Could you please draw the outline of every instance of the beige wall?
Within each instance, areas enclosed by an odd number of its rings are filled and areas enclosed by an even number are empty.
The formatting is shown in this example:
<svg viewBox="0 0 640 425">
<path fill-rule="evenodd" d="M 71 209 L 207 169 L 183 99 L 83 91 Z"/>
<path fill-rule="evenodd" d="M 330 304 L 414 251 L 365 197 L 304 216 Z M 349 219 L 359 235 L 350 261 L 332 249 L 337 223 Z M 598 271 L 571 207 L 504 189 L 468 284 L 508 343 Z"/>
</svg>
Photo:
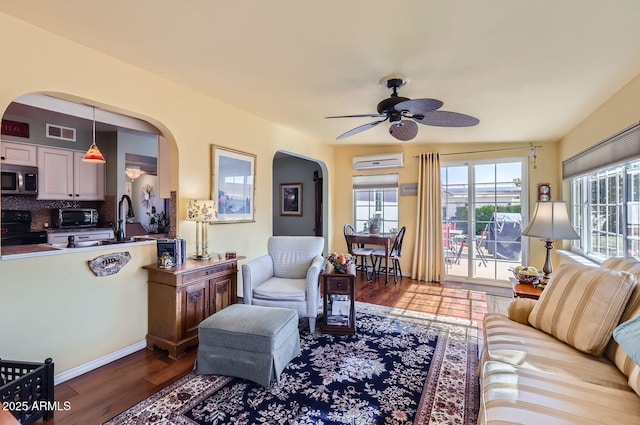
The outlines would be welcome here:
<svg viewBox="0 0 640 425">
<path fill-rule="evenodd" d="M 640 119 L 640 74 L 630 82 L 564 137 L 560 144 L 560 160 L 568 159 L 585 149 L 607 138 L 632 125 L 637 124 Z"/>
<path fill-rule="evenodd" d="M 407 165 L 400 172 L 400 183 L 414 183 L 417 177 L 417 164 L 412 156 L 429 151 L 451 152 L 495 148 L 505 145 L 422 145 L 412 144 L 371 147 L 342 145 L 338 150 L 284 127 L 266 121 L 196 92 L 48 33 L 0 13 L 0 48 L 5 59 L 0 84 L 0 110 L 4 111 L 14 98 L 33 92 L 58 93 L 71 100 L 83 101 L 111 111 L 147 120 L 163 131 L 171 153 L 172 189 L 178 191 L 178 234 L 192 243 L 195 237 L 193 224 L 184 220 L 188 199 L 209 197 L 210 185 L 209 144 L 217 144 L 257 154 L 256 223 L 210 226 L 210 241 L 215 251 L 234 250 L 250 259 L 265 253 L 265 239 L 271 235 L 272 194 L 270 188 L 272 184 L 271 166 L 274 152 L 281 150 L 320 160 L 326 164 L 329 187 L 329 247 L 333 250 L 345 250 L 341 227 L 352 220 L 351 203 L 351 158 L 355 155 L 404 151 Z M 0 261 L 0 319 L 5 326 L 0 327 L 0 356 L 9 359 L 40 361 L 49 356 L 55 360 L 57 373 L 73 368 L 144 339 L 146 332 L 146 275 L 139 267 L 154 261 L 155 253 L 148 245 L 131 249 L 132 261 L 116 276 L 97 278 L 87 268 L 86 261 L 106 252 L 102 250 L 20 260 Z M 550 182 L 556 194 L 560 184 L 560 160 L 625 127 L 638 117 L 640 82 L 635 79 L 629 87 L 571 133 L 560 146 L 548 144 L 538 151 L 538 170 L 529 169 L 530 209 L 534 205 L 537 183 Z M 400 197 L 401 221 L 408 229 L 402 268 L 409 272 L 414 239 L 415 197 Z M 544 250 L 538 242 L 531 245 L 531 264 L 543 264 Z M 500 158 L 524 155 L 524 152 L 504 152 L 468 158 Z M 509 146 L 523 146 L 525 142 Z"/>
<path fill-rule="evenodd" d="M 333 178 L 336 190 L 330 195 L 333 202 L 334 219 L 331 224 L 334 234 L 338 235 L 342 233 L 344 224 L 353 222 L 351 182 L 353 175 L 389 173 L 399 173 L 399 183 L 417 183 L 418 161 L 413 157 L 426 152 L 438 152 L 442 154 L 515 147 L 530 146 L 523 142 L 507 144 L 443 144 L 423 145 L 410 143 L 371 147 L 359 145 L 343 145 L 335 152 L 335 164 L 336 172 Z M 557 143 L 544 143 L 537 151 L 536 169 L 533 168 L 533 161 L 529 164 L 528 178 L 530 196 L 529 205 L 531 215 L 534 210 L 538 183 L 551 183 L 554 200 L 560 183 L 560 175 L 557 158 Z M 411 272 L 413 251 L 415 239 L 415 218 L 417 203 L 417 196 L 400 196 L 399 201 L 399 224 L 407 227 L 401 263 L 402 272 L 406 274 Z M 404 151 L 405 167 L 400 169 L 355 171 L 352 167 L 352 157 L 356 155 L 369 155 Z M 448 161 L 481 160 L 504 158 L 524 157 L 530 154 L 529 149 L 476 154 L 447 156 L 441 158 L 442 162 Z M 542 243 L 531 243 L 529 264 L 543 266 L 545 251 Z M 343 238 L 333 238 L 334 245 L 329 247 L 334 251 L 343 251 L 347 249 Z"/>
<path fill-rule="evenodd" d="M 144 119 L 161 129 L 171 148 L 172 189 L 178 191 L 178 234 L 186 239 L 193 249 L 195 225 L 184 220 L 188 199 L 210 197 L 210 144 L 217 144 L 256 154 L 256 223 L 215 225 L 209 228 L 210 243 L 215 251 L 233 250 L 250 259 L 266 252 L 266 240 L 272 228 L 271 169 L 274 152 L 282 150 L 325 161 L 330 175 L 333 171 L 333 148 L 287 128 L 279 126 L 146 72 L 63 39 L 0 13 L 0 50 L 5 52 L 0 90 L 0 110 L 4 111 L 15 98 L 32 92 L 59 93 L 68 99 L 87 102 L 108 110 Z M 0 354 L 3 358 L 30 361 L 41 361 L 48 356 L 54 358 L 57 374 L 145 339 L 146 330 L 146 275 L 139 267 L 154 260 L 154 253 L 141 248 L 130 250 L 134 259 L 119 273 L 111 277 L 96 277 L 88 270 L 86 261 L 105 252 L 99 251 L 16 260 L 0 261 L 0 335 Z"/>
</svg>

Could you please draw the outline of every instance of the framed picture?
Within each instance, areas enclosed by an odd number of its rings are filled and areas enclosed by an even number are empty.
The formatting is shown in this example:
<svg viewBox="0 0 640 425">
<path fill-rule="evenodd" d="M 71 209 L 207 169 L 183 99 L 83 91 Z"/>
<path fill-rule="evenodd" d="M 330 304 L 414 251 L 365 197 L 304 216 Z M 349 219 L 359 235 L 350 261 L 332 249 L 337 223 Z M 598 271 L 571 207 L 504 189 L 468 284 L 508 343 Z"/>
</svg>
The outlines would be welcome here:
<svg viewBox="0 0 640 425">
<path fill-rule="evenodd" d="M 303 216 L 302 207 L 302 183 L 285 183 L 280 185 L 280 216 Z"/>
<path fill-rule="evenodd" d="M 216 199 L 218 212 L 214 223 L 228 223 L 255 222 L 255 213 L 254 209 L 255 195 L 256 155 L 246 153 L 216 145 L 211 145 L 212 181 L 212 190 L 211 199 Z"/>
</svg>

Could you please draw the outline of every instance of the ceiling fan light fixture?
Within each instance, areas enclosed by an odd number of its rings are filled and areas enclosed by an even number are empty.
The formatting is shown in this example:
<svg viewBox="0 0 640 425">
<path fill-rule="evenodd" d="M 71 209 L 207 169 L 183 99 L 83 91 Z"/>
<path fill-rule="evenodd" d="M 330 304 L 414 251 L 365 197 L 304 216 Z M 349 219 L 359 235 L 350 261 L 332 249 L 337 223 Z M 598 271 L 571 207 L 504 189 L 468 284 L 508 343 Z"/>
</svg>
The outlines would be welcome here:
<svg viewBox="0 0 640 425">
<path fill-rule="evenodd" d="M 391 124 L 389 132 L 394 138 L 404 141 L 413 139 L 417 134 L 417 124 L 444 127 L 470 127 L 478 124 L 479 120 L 474 117 L 456 112 L 444 111 L 438 109 L 443 106 L 443 102 L 437 99 L 426 98 L 416 99 L 411 99 L 399 96 L 397 90 L 407 84 L 408 79 L 402 76 L 389 76 L 380 80 L 380 84 L 391 90 L 392 94 L 388 98 L 384 99 L 377 104 L 377 114 L 367 114 L 332 116 L 325 118 L 343 118 L 376 117 L 385 119 L 356 127 L 337 137 L 338 140 L 355 135 L 376 126 L 385 120 L 389 120 Z"/>
<path fill-rule="evenodd" d="M 407 141 L 411 140 L 416 137 L 418 130 L 417 124 L 415 122 L 408 120 L 402 120 L 404 121 L 395 122 L 391 125 L 389 129 L 389 133 L 395 138 L 401 141 Z"/>
</svg>

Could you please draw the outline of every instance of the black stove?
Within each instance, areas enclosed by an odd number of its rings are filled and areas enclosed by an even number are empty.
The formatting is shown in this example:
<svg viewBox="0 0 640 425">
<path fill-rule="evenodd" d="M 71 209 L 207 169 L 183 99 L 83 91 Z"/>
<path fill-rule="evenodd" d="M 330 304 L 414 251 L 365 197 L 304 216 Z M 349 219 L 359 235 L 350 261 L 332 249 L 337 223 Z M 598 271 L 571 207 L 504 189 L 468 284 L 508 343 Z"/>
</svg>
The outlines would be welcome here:
<svg viewBox="0 0 640 425">
<path fill-rule="evenodd" d="M 3 246 L 18 245 L 39 244 L 47 242 L 47 231 L 31 231 L 31 212 L 20 210 L 2 210 L 0 220 L 0 242 Z"/>
</svg>

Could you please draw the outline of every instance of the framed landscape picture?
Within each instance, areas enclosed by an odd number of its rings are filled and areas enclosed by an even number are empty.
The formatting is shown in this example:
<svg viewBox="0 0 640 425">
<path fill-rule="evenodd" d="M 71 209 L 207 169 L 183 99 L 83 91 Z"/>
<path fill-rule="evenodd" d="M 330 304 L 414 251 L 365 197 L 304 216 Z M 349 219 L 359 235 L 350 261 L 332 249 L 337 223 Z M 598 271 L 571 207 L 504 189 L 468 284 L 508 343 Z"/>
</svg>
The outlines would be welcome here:
<svg viewBox="0 0 640 425">
<path fill-rule="evenodd" d="M 214 223 L 228 223 L 251 222 L 255 221 L 254 209 L 255 195 L 256 156 L 251 154 L 211 144 L 212 182 L 212 190 L 211 199 L 217 199 L 218 214 Z"/>
<path fill-rule="evenodd" d="M 280 185 L 280 216 L 303 216 L 302 207 L 302 183 L 285 183 Z"/>
</svg>

